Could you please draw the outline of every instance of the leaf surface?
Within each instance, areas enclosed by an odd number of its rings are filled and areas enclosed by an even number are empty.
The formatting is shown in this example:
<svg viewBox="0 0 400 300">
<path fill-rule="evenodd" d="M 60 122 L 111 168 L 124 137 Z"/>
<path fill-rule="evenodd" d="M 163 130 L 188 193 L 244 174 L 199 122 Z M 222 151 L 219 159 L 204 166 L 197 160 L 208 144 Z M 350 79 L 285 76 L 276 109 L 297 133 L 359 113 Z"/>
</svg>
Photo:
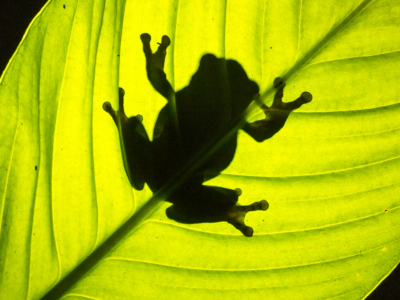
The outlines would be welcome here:
<svg viewBox="0 0 400 300">
<path fill-rule="evenodd" d="M 0 81 L 1 118 L 0 147 L 0 299 L 55 299 L 53 295 L 67 299 L 215 299 L 363 299 L 393 270 L 400 260 L 399 160 L 400 96 L 400 34 L 400 2 L 391 0 L 263 1 L 164 0 L 160 1 L 50 0 L 33 21 Z M 271 102 L 273 78 L 280 76 L 287 81 L 284 100 L 291 101 L 305 91 L 313 93 L 313 101 L 291 114 L 284 128 L 269 141 L 257 143 L 240 131 L 237 151 L 231 166 L 208 184 L 243 189 L 240 203 L 246 204 L 265 198 L 271 206 L 268 211 L 248 214 L 246 222 L 256 230 L 253 238 L 246 238 L 227 223 L 183 225 L 165 217 L 167 203 L 157 204 L 148 188 L 140 192 L 131 189 L 123 167 L 117 131 L 111 119 L 102 109 L 103 102 L 109 101 L 118 108 L 117 87 L 124 87 L 127 115 L 144 115 L 144 124 L 150 136 L 159 111 L 166 103 L 152 88 L 145 74 L 145 62 L 139 35 L 145 32 L 151 34 L 153 50 L 164 34 L 172 38 L 165 65 L 167 77 L 176 90 L 185 87 L 198 66 L 201 56 L 206 53 L 237 60 L 260 87 L 263 102 Z M 248 120 L 262 119 L 261 111 L 255 108 L 248 111 Z"/>
</svg>

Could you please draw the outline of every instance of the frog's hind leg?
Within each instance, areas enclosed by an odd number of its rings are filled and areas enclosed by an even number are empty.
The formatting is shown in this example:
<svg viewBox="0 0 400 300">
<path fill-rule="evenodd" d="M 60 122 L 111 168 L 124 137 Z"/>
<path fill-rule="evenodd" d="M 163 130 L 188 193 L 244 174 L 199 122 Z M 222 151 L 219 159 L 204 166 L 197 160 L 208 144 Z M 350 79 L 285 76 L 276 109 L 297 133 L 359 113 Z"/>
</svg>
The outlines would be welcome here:
<svg viewBox="0 0 400 300">
<path fill-rule="evenodd" d="M 268 203 L 264 200 L 245 206 L 237 205 L 238 198 L 241 194 L 241 190 L 237 189 L 233 190 L 219 187 L 207 186 L 201 186 L 188 185 L 181 188 L 168 198 L 174 205 L 170 206 L 166 211 L 168 217 L 178 222 L 190 224 L 192 223 L 217 222 L 227 222 L 231 224 L 249 238 L 253 235 L 253 229 L 244 223 L 244 218 L 247 212 L 252 211 L 268 209 Z"/>
<path fill-rule="evenodd" d="M 117 127 L 120 137 L 120 142 L 123 159 L 125 170 L 132 186 L 133 187 L 138 190 L 142 190 L 145 182 L 147 182 L 152 170 L 151 169 L 152 154 L 151 153 L 151 144 L 144 127 L 142 123 L 143 117 L 140 115 L 128 118 L 125 113 L 124 108 L 124 91 L 121 87 L 119 90 L 119 110 L 115 111 L 109 101 L 103 104 L 103 110 L 109 113 Z"/>
<path fill-rule="evenodd" d="M 193 223 L 216 222 L 225 221 L 224 213 L 232 206 L 236 204 L 241 191 L 239 190 L 233 190 L 219 187 L 207 186 L 202 185 L 200 181 L 192 182 L 184 184 L 169 196 L 167 200 L 175 205 L 168 208 L 166 212 L 168 217 L 182 223 Z"/>
</svg>

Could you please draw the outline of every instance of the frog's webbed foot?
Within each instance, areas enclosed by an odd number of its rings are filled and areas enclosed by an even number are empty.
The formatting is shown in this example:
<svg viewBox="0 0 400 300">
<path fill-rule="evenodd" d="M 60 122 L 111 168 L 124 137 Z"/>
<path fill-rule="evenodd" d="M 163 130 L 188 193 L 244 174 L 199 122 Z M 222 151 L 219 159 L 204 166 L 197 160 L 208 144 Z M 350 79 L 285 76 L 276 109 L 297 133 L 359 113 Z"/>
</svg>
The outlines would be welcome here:
<svg viewBox="0 0 400 300">
<path fill-rule="evenodd" d="M 151 36 L 147 33 L 143 33 L 140 37 L 143 44 L 143 51 L 145 55 L 146 59 L 146 66 L 147 76 L 153 87 L 163 96 L 169 101 L 172 99 L 173 91 L 171 86 L 169 82 L 167 81 L 165 72 L 164 71 L 164 66 L 166 54 L 166 50 L 171 42 L 168 36 L 164 35 L 162 39 L 156 52 L 153 54 L 150 46 Z"/>
<path fill-rule="evenodd" d="M 122 126 L 123 126 L 129 122 L 132 122 L 136 124 L 136 126 L 142 122 L 144 118 L 140 115 L 135 116 L 137 117 L 129 118 L 127 117 L 124 110 L 124 97 L 125 93 L 124 89 L 120 87 L 119 90 L 119 110 L 117 111 L 114 110 L 110 102 L 107 102 L 109 101 L 103 103 L 103 109 L 110 114 L 114 121 L 117 127 L 118 128 L 119 128 L 118 121 L 119 118 Z"/>
<path fill-rule="evenodd" d="M 244 220 L 246 214 L 251 211 L 255 211 L 262 210 L 264 211 L 268 209 L 269 205 L 266 200 L 261 200 L 250 205 L 242 206 L 237 205 L 233 206 L 228 210 L 227 215 L 227 222 L 233 225 L 234 227 L 242 232 L 244 236 L 251 237 L 254 231 L 250 226 L 245 225 Z"/>
</svg>

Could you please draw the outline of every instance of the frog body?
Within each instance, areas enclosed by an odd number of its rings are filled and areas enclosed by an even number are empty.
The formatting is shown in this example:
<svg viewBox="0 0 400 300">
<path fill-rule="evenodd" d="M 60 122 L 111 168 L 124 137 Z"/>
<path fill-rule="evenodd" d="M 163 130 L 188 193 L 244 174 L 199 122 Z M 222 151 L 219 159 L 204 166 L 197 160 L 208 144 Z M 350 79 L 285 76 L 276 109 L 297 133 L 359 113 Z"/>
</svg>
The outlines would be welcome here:
<svg viewBox="0 0 400 300">
<path fill-rule="evenodd" d="M 135 189 L 141 190 L 146 182 L 154 193 L 178 176 L 186 166 L 196 161 L 204 147 L 215 144 L 221 137 L 228 136 L 220 146 L 187 173 L 183 173 L 183 179 L 166 198 L 172 205 L 166 211 L 168 217 L 182 223 L 216 222 L 225 221 L 231 224 L 248 237 L 253 235 L 253 229 L 243 223 L 245 215 L 248 211 L 267 210 L 269 205 L 265 199 L 246 206 L 241 206 L 237 204 L 241 192 L 240 188 L 232 189 L 202 185 L 205 181 L 219 174 L 232 162 L 237 144 L 237 132 L 231 132 L 241 120 L 244 111 L 255 98 L 259 97 L 259 86 L 248 78 L 244 70 L 238 62 L 216 57 L 209 53 L 201 58 L 198 70 L 193 76 L 188 86 L 175 93 L 167 80 L 163 70 L 166 52 L 171 40 L 167 36 L 163 36 L 158 50 L 153 54 L 150 47 L 150 35 L 142 33 L 141 38 L 146 61 L 147 76 L 154 89 L 167 100 L 167 104 L 161 109 L 154 128 L 153 141 L 150 141 L 141 122 L 143 117 L 139 115 L 128 118 L 123 110 L 124 89 L 119 89 L 119 110 L 115 111 L 109 102 L 104 102 L 103 107 L 112 117 L 120 132 L 121 146 L 124 157 L 125 170 L 132 185 Z M 291 111 L 312 100 L 311 93 L 305 92 L 295 101 L 287 103 L 282 102 L 284 84 L 278 77 L 274 83 L 277 90 L 272 107 L 262 106 L 266 119 L 250 123 L 245 123 L 241 128 L 259 143 L 271 137 L 283 127 Z"/>
</svg>

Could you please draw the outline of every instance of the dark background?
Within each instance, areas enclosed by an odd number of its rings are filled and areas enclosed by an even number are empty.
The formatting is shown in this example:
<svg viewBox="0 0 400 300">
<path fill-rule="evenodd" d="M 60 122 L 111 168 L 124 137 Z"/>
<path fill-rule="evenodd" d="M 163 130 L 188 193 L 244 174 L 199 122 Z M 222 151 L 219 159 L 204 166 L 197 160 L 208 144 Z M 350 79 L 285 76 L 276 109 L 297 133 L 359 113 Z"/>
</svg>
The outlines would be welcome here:
<svg viewBox="0 0 400 300">
<path fill-rule="evenodd" d="M 8 62 L 15 51 L 25 32 L 31 21 L 44 5 L 48 1 L 42 0 L 0 0 L 0 74 L 2 74 Z M 400 299 L 400 267 L 398 266 L 380 285 L 366 300 L 375 300 Z"/>
</svg>

